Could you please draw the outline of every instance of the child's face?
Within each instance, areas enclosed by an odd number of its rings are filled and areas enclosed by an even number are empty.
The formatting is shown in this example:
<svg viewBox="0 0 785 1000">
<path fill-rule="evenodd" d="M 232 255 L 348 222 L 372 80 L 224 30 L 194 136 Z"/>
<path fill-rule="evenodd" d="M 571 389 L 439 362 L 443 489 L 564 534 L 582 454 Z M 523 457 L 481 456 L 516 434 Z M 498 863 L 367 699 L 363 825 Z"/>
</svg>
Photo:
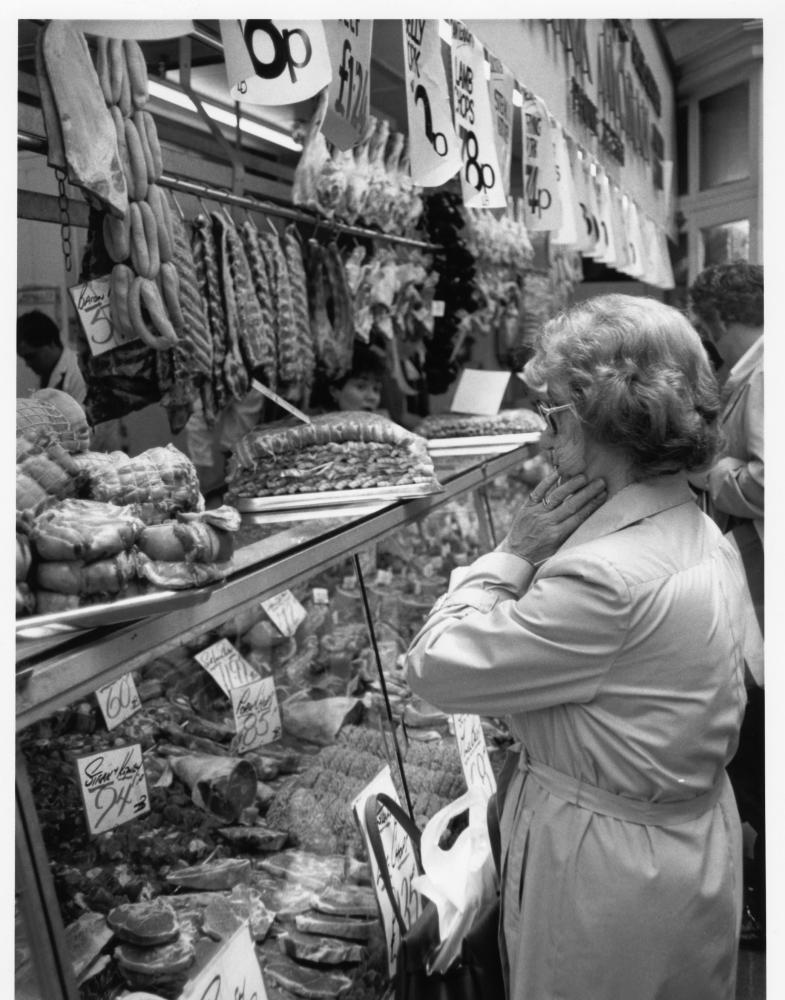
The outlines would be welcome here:
<svg viewBox="0 0 785 1000">
<path fill-rule="evenodd" d="M 379 378 L 373 375 L 360 373 L 349 377 L 341 388 L 333 390 L 333 397 L 339 410 L 344 411 L 358 410 L 373 411 L 378 409 L 381 397 L 381 382 Z"/>
</svg>

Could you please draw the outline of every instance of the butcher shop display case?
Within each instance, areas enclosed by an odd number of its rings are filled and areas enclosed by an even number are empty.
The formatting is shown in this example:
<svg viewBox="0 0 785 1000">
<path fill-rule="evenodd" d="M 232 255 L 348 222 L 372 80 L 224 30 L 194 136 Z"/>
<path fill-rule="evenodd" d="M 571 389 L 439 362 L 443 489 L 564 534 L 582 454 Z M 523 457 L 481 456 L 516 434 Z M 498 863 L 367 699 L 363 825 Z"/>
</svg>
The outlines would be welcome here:
<svg viewBox="0 0 785 1000">
<path fill-rule="evenodd" d="M 440 490 L 406 499 L 390 496 L 287 509 L 245 511 L 236 537 L 232 570 L 223 581 L 169 608 L 132 620 L 54 625 L 16 634 L 17 806 L 16 997 L 105 999 L 138 990 L 162 997 L 181 997 L 236 926 L 249 922 L 268 997 L 321 996 L 380 997 L 389 985 L 385 940 L 352 800 L 387 766 L 398 794 L 420 824 L 466 789 L 450 719 L 413 695 L 406 681 L 402 654 L 453 571 L 496 543 L 516 505 L 526 496 L 537 444 L 533 441 L 502 454 L 470 452 L 433 457 Z M 508 737 L 501 720 L 482 720 L 491 752 Z"/>
</svg>

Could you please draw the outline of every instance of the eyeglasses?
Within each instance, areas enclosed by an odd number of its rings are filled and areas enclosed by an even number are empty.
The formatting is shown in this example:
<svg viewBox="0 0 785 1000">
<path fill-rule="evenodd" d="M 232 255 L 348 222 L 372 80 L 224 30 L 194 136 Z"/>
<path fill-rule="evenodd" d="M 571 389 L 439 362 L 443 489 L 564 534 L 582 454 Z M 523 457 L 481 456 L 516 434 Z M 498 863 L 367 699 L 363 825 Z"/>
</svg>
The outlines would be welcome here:
<svg viewBox="0 0 785 1000">
<path fill-rule="evenodd" d="M 552 414 L 569 410 L 573 412 L 577 417 L 578 415 L 572 402 L 551 406 L 546 405 L 538 400 L 535 405 L 538 413 L 546 422 L 550 431 L 554 434 L 559 434 L 559 428 Z"/>
</svg>

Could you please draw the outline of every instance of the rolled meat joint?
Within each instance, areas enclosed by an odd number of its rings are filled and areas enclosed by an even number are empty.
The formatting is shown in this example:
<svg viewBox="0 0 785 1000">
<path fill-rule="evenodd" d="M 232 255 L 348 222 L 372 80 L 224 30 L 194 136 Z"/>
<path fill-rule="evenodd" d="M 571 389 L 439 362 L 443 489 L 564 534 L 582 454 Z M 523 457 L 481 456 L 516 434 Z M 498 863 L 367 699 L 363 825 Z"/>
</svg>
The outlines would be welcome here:
<svg viewBox="0 0 785 1000">
<path fill-rule="evenodd" d="M 122 552 L 111 558 L 89 563 L 78 561 L 54 561 L 38 563 L 35 572 L 36 583 L 42 589 L 55 592 L 82 596 L 103 595 L 117 595 L 136 575 L 136 562 L 132 554 Z"/>
<path fill-rule="evenodd" d="M 190 788 L 193 802 L 201 808 L 230 821 L 238 819 L 243 810 L 250 807 L 256 799 L 257 776 L 252 765 L 242 758 L 220 757 L 201 754 L 190 754 L 170 757 L 170 764 L 175 775 Z"/>
<path fill-rule="evenodd" d="M 144 522 L 130 509 L 99 501 L 80 499 L 63 500 L 45 511 L 36 518 L 30 533 L 30 539 L 38 559 L 48 561 L 80 561 L 88 563 L 114 556 L 132 546 L 144 529 Z"/>
<path fill-rule="evenodd" d="M 202 522 L 186 523 L 170 522 L 145 528 L 138 541 L 139 550 L 152 560 L 175 562 L 180 561 L 188 561 L 200 563 L 222 563 L 228 561 L 233 553 L 234 546 L 232 533 L 218 530 Z"/>
<path fill-rule="evenodd" d="M 74 459 L 56 439 L 46 442 L 33 442 L 24 437 L 16 437 L 16 510 L 23 523 L 28 523 L 49 504 L 76 493 L 82 485 L 84 477 Z"/>
<path fill-rule="evenodd" d="M 47 442 L 55 439 L 71 454 L 84 451 L 89 447 L 91 432 L 84 409 L 74 398 L 64 391 L 50 388 L 45 388 L 34 391 L 27 397 L 16 398 L 16 434 L 35 442 Z"/>
</svg>

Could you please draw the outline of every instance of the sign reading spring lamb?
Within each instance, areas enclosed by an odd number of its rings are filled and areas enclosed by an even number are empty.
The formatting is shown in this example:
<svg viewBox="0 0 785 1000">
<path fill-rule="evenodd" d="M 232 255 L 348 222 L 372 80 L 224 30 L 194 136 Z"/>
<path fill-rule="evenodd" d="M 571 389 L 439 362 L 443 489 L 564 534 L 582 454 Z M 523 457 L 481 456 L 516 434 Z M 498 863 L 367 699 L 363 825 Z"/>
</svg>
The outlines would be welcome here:
<svg viewBox="0 0 785 1000">
<path fill-rule="evenodd" d="M 508 196 L 510 192 L 514 102 L 513 101 L 514 81 L 512 73 L 494 56 L 489 53 L 490 77 L 488 84 L 494 127 L 494 138 L 505 192 Z"/>
<path fill-rule="evenodd" d="M 441 43 L 438 20 L 412 19 L 402 21 L 408 127 L 411 177 L 415 184 L 422 187 L 440 186 L 456 174 L 461 165 L 460 151 L 453 124 L 445 71 L 441 55 Z"/>
<path fill-rule="evenodd" d="M 494 138 L 494 129 L 488 90 L 485 78 L 483 48 L 468 29 L 458 21 L 454 21 L 452 33 L 453 109 L 456 129 L 461 147 L 461 185 L 464 204 L 472 208 L 505 208 L 507 203 L 503 180 Z"/>
<path fill-rule="evenodd" d="M 228 83 L 232 100 L 267 105 L 293 104 L 313 97 L 331 81 L 332 69 L 322 21 L 295 21 L 274 19 L 220 21 Z"/>
<path fill-rule="evenodd" d="M 340 150 L 347 150 L 359 142 L 365 130 L 370 111 L 370 70 L 373 21 L 356 19 L 333 19 L 323 21 L 332 70 L 332 79 L 329 87 L 328 102 L 321 129 L 326 138 Z"/>
</svg>

